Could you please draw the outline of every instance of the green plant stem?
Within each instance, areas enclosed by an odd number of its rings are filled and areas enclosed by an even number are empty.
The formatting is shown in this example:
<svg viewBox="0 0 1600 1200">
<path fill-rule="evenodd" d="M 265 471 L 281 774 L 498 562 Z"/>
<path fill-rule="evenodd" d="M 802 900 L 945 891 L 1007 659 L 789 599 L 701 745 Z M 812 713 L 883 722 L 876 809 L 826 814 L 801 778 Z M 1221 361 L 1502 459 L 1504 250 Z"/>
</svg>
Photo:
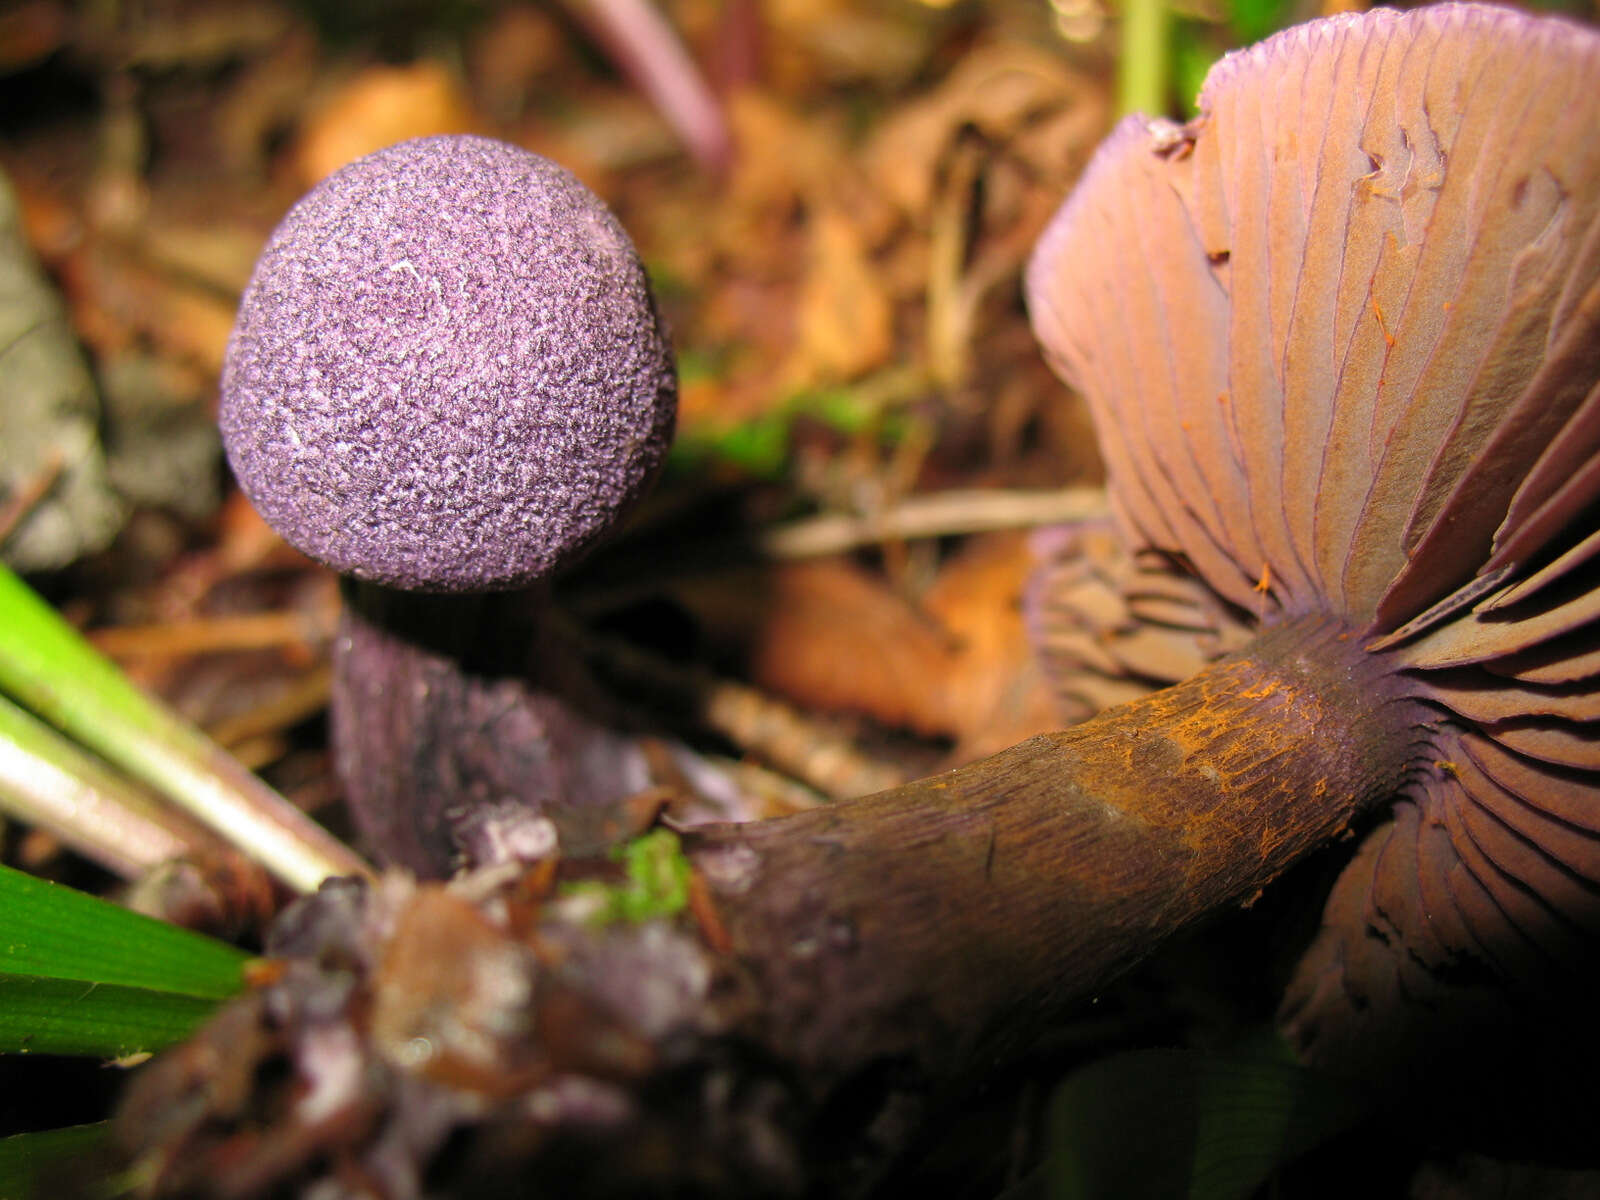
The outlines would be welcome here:
<svg viewBox="0 0 1600 1200">
<path fill-rule="evenodd" d="M 0 696 L 0 810 L 27 824 L 44 830 L 80 854 L 122 878 L 135 880 L 160 864 L 193 850 L 188 820 L 157 803 L 153 797 L 8 700 Z"/>
<path fill-rule="evenodd" d="M 1168 96 L 1169 14 L 1166 0 L 1123 0 L 1118 91 L 1119 113 L 1142 112 L 1152 116 L 1166 116 Z"/>
<path fill-rule="evenodd" d="M 330 875 L 371 875 L 370 868 L 346 845 L 246 769 L 194 727 L 143 693 L 13 573 L 0 567 L 0 687 L 50 723 L 169 798 L 297 891 L 311 891 Z"/>
</svg>

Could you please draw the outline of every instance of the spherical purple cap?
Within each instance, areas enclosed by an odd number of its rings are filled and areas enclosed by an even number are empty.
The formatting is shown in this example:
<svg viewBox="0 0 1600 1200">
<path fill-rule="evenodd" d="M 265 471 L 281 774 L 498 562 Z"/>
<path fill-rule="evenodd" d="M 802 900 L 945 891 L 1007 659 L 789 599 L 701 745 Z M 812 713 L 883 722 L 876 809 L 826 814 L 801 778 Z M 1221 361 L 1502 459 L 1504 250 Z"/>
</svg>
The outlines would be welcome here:
<svg viewBox="0 0 1600 1200">
<path fill-rule="evenodd" d="M 671 352 L 631 241 L 604 204 L 561 166 L 508 144 L 468 135 L 402 142 L 346 166 L 319 184 L 292 209 L 268 241 L 244 295 L 223 371 L 220 423 L 229 460 L 245 492 L 269 524 L 298 549 L 346 574 L 399 588 L 444 592 L 505 589 L 530 583 L 572 560 L 607 530 L 648 485 L 666 452 L 675 416 L 676 386 Z"/>
</svg>

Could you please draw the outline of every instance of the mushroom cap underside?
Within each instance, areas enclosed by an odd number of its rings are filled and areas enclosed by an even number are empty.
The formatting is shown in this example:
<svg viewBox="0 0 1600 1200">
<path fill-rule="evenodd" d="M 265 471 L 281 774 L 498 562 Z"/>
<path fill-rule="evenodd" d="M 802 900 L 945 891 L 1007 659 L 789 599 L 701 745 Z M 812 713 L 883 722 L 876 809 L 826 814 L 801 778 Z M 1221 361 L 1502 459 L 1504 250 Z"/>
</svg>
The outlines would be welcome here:
<svg viewBox="0 0 1600 1200">
<path fill-rule="evenodd" d="M 1029 310 L 1051 363 L 1088 399 L 1100 436 L 1123 545 L 1085 559 L 1082 536 L 1036 582 L 1029 613 L 1072 711 L 1167 681 L 1244 642 L 1251 628 L 1308 612 L 1338 615 L 1368 652 L 1385 656 L 1422 713 L 1413 767 L 1340 880 L 1285 1000 L 1286 1026 L 1310 1059 L 1345 1060 L 1387 1022 L 1454 1002 L 1481 1014 L 1484 981 L 1500 986 L 1593 972 L 1600 929 L 1600 177 L 1600 35 L 1564 21 L 1470 3 L 1400 13 L 1379 10 L 1309 23 L 1225 59 L 1207 77 L 1197 120 L 1184 127 L 1131 116 L 1107 140 L 1040 243 L 1028 271 Z"/>
<path fill-rule="evenodd" d="M 481 137 L 451 136 L 406 141 L 359 160 L 330 175 L 293 208 L 270 238 L 242 300 L 224 369 L 220 421 L 231 465 L 261 515 L 295 546 L 342 572 L 390 586 L 427 591 L 481 591 L 520 586 L 558 570 L 604 534 L 653 478 L 670 441 L 677 393 L 671 353 L 633 245 L 606 206 L 562 167 L 520 148 Z"/>
</svg>

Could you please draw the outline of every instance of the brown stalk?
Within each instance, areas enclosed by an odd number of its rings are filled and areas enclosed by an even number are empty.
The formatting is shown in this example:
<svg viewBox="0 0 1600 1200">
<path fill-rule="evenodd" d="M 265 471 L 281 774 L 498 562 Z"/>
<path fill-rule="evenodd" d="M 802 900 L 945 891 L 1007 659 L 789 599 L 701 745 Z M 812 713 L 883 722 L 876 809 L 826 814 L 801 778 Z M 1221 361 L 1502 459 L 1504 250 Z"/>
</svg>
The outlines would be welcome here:
<svg viewBox="0 0 1600 1200">
<path fill-rule="evenodd" d="M 761 1038 L 818 1081 L 835 1080 L 873 1059 L 909 1054 L 935 1078 L 977 1061 L 993 1039 L 1021 1045 L 1041 1021 L 1098 990 L 1177 931 L 1232 904 L 1248 903 L 1292 862 L 1347 828 L 1366 806 L 1391 794 L 1407 767 L 1409 706 L 1384 682 L 1382 666 L 1326 620 L 1308 619 L 1271 629 L 1243 653 L 1219 661 L 1188 680 L 1065 731 L 1035 737 L 990 758 L 863 799 L 756 824 L 698 828 L 686 839 L 689 853 L 708 878 L 739 958 L 761 983 Z"/>
<path fill-rule="evenodd" d="M 554 858 L 518 877 L 493 870 L 443 886 L 390 877 L 374 889 L 337 885 L 284 915 L 269 946 L 284 970 L 183 1049 L 143 1072 L 123 1103 L 119 1134 L 160 1195 L 260 1195 L 380 1163 L 396 1196 L 426 1173 L 441 1195 L 486 1195 L 558 1180 L 565 1195 L 650 1194 L 686 1186 L 703 1195 L 853 1195 L 894 1161 L 935 1100 L 1030 1044 L 1038 1033 L 1173 935 L 1227 906 L 1249 902 L 1286 867 L 1389 795 L 1410 766 L 1407 730 L 1417 715 L 1380 662 L 1326 618 L 1280 625 L 1181 684 L 946 774 L 782 819 L 695 827 L 682 835 L 692 868 L 688 909 L 674 922 L 596 926 L 550 890 Z M 279 1090 L 308 1070 L 364 1082 L 316 1119 Z M 241 1069 L 276 1083 L 231 1101 L 213 1075 L 246 1053 Z M 451 1126 L 476 1127 L 445 1177 L 432 1159 Z M 613 866 L 565 859 L 563 878 L 606 878 Z M 842 1103 L 855 1115 L 839 1127 L 823 1117 Z M 330 1014 L 329 992 L 351 999 Z M 241 1041 L 239 1022 L 261 1035 Z"/>
</svg>

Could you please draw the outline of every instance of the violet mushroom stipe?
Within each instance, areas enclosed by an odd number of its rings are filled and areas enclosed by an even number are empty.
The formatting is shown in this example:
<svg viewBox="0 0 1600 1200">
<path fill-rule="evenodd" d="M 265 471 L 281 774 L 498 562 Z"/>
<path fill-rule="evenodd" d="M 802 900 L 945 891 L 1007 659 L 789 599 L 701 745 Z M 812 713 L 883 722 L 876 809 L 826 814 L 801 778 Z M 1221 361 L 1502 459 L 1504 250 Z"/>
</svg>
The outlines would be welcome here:
<svg viewBox="0 0 1600 1200">
<path fill-rule="evenodd" d="M 526 589 L 573 561 L 616 524 L 653 480 L 671 439 L 677 397 L 673 359 L 640 263 L 625 232 L 603 203 L 562 167 L 517 147 L 481 137 L 448 135 L 400 143 L 348 165 L 318 184 L 286 216 L 264 248 L 242 302 L 224 367 L 220 421 L 227 453 L 241 486 L 265 519 L 291 544 L 356 581 L 336 655 L 334 746 L 358 822 L 381 855 L 429 874 L 448 870 L 456 850 L 449 827 L 454 806 L 528 802 L 533 808 L 590 793 L 611 800 L 647 784 L 637 751 L 566 707 L 559 695 L 579 672 L 539 620 L 537 596 L 477 604 L 461 594 Z M 490 742 L 520 738 L 509 760 Z M 399 591 L 447 594 L 401 599 Z"/>
<path fill-rule="evenodd" d="M 1033 593 L 1033 619 L 1071 705 L 1082 711 L 1184 676 L 1266 628 L 1325 613 L 1343 628 L 1328 672 L 1381 666 L 1387 682 L 1372 701 L 1412 706 L 1410 763 L 1331 892 L 1320 931 L 1290 981 L 1281 1020 L 1305 1058 L 1346 1067 L 1444 1046 L 1462 1021 L 1504 1020 L 1515 994 L 1594 973 L 1600 924 L 1600 550 L 1600 146 L 1600 35 L 1572 24 L 1479 5 L 1439 5 L 1402 14 L 1381 10 L 1311 22 L 1228 58 L 1211 71 L 1190 126 L 1127 118 L 1112 135 L 1039 245 L 1027 275 L 1032 320 L 1054 366 L 1089 399 L 1105 454 L 1123 547 L 1093 529 Z"/>
</svg>

